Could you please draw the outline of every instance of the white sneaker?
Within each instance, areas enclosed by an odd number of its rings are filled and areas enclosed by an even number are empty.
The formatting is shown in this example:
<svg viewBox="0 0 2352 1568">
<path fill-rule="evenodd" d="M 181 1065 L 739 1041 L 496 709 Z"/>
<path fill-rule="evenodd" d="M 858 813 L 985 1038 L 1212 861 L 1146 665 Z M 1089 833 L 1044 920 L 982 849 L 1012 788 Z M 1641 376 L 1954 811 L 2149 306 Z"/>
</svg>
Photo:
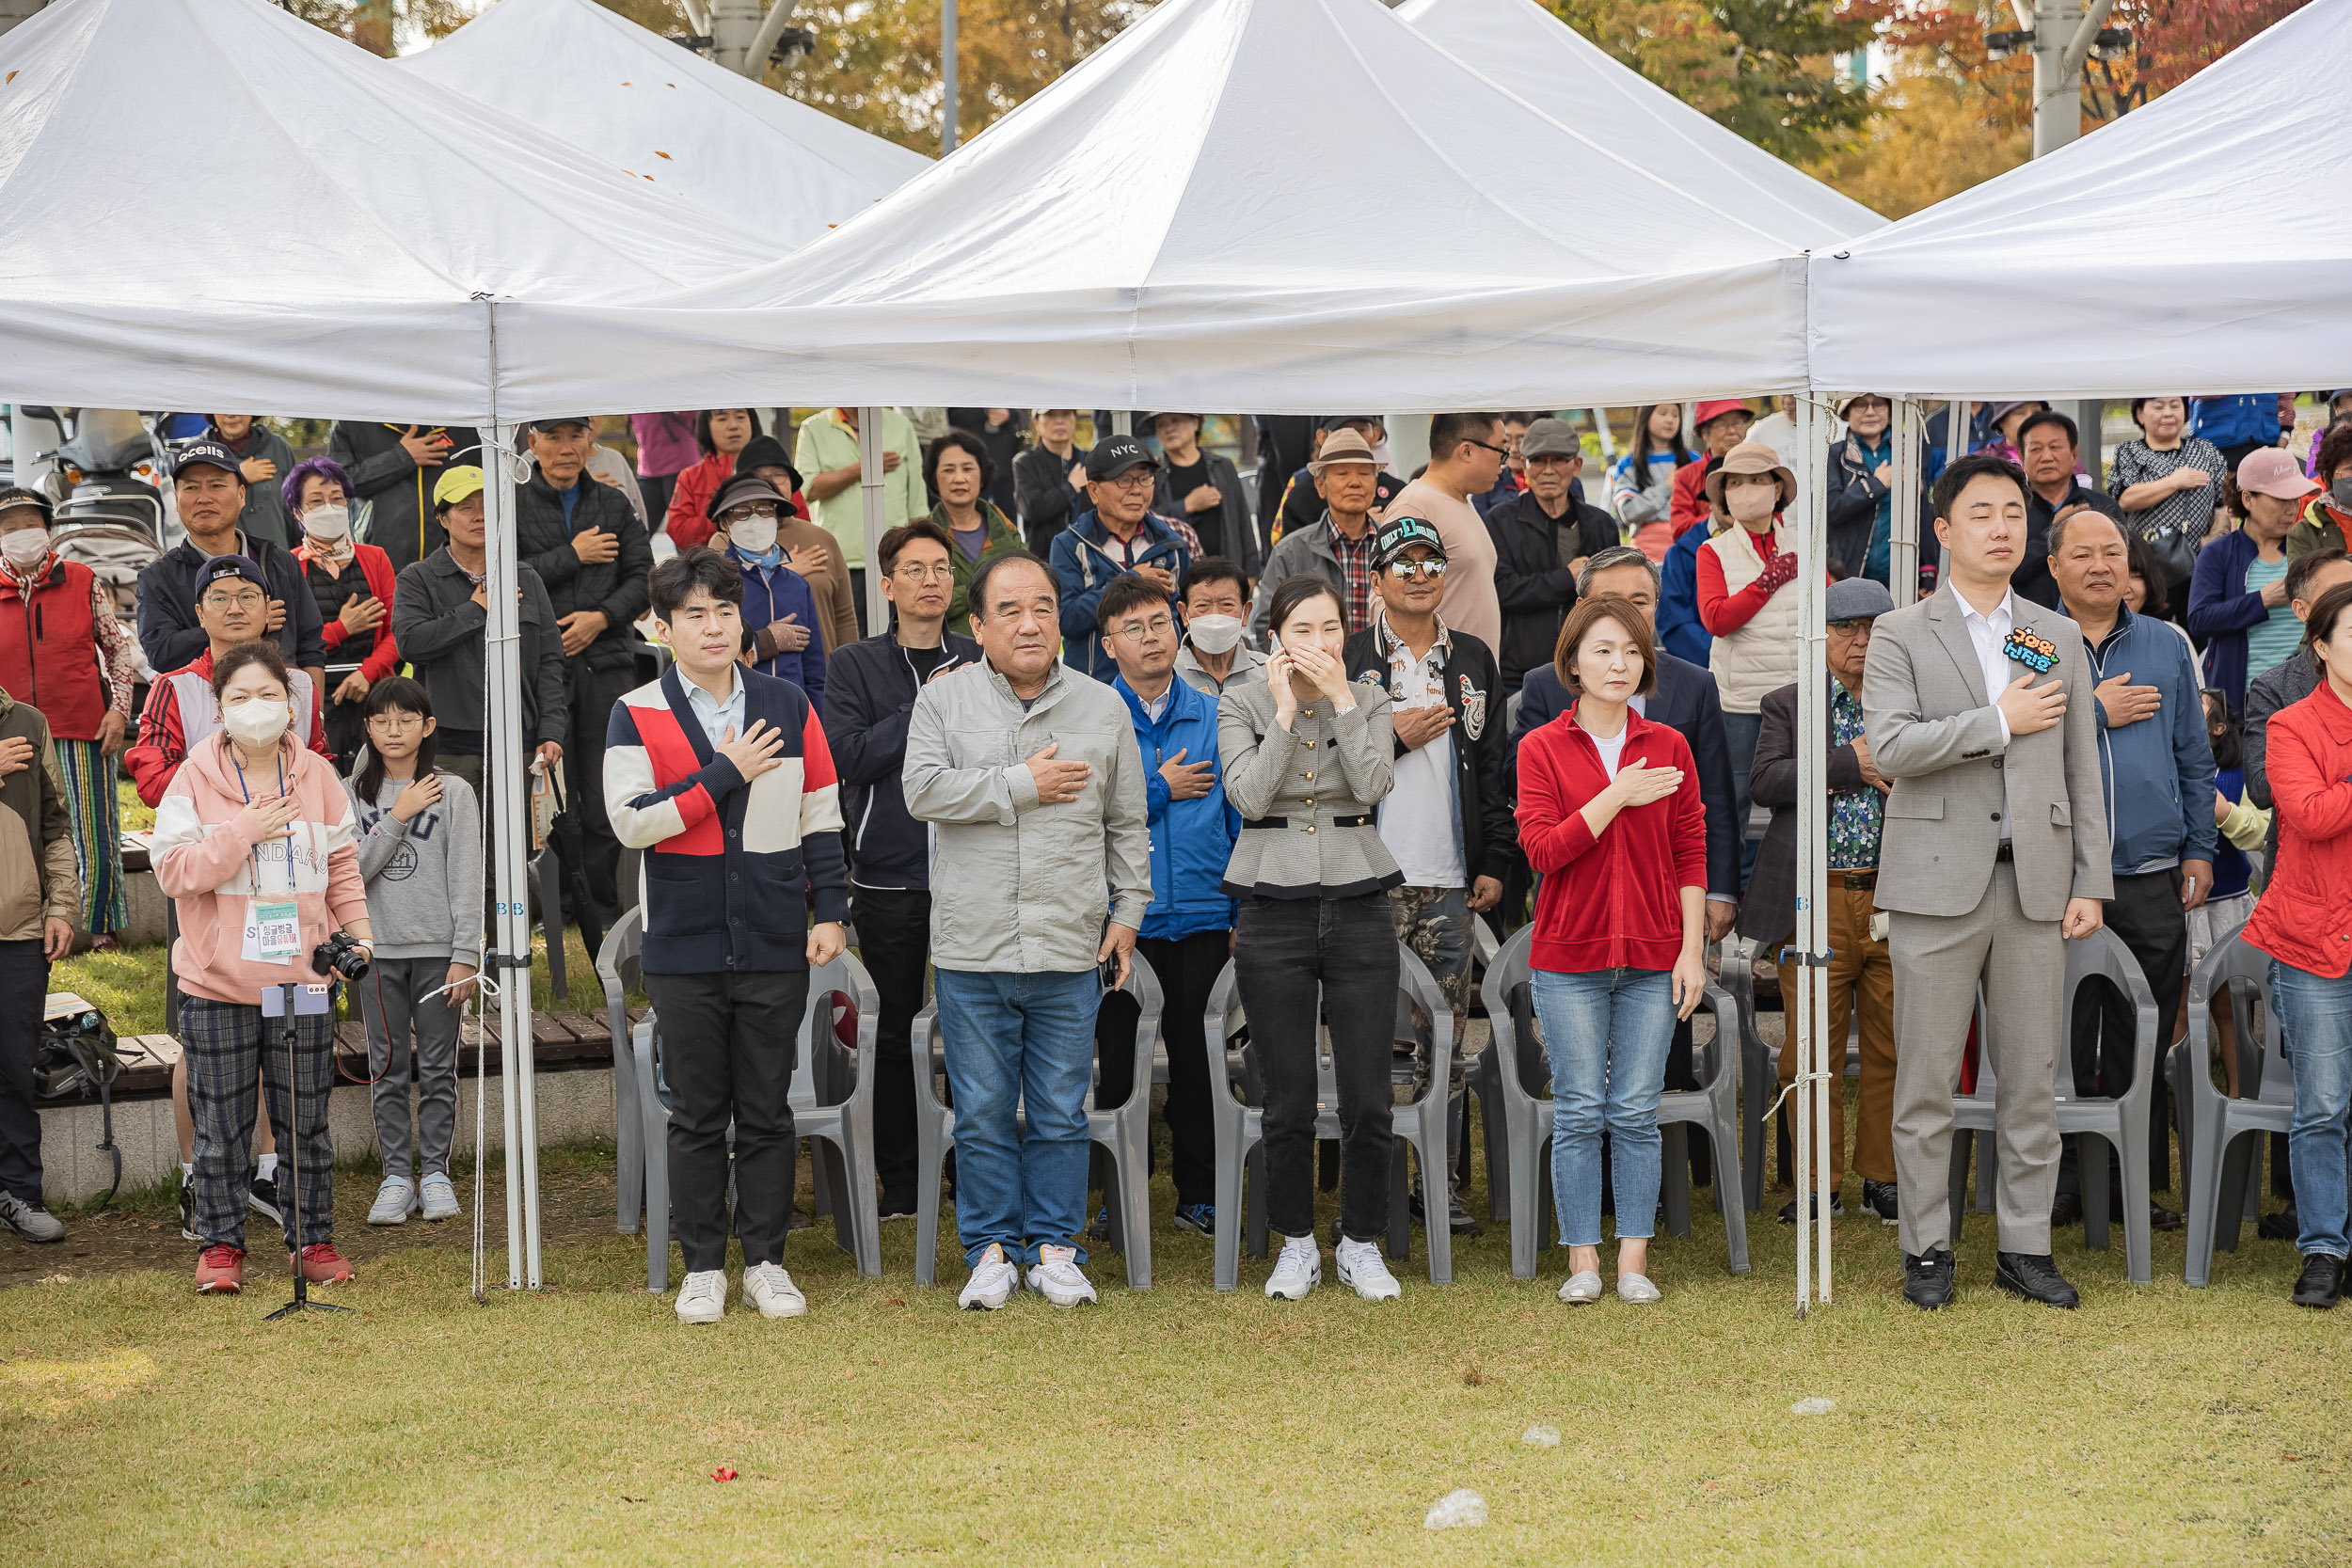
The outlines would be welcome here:
<svg viewBox="0 0 2352 1568">
<path fill-rule="evenodd" d="M 1343 1238 L 1335 1250 L 1336 1273 L 1340 1283 L 1352 1287 L 1360 1298 L 1369 1301 L 1395 1299 L 1401 1296 L 1401 1287 L 1387 1268 L 1377 1243 Z"/>
<path fill-rule="evenodd" d="M 1018 1268 L 1005 1258 L 1001 1245 L 991 1244 L 973 1267 L 970 1278 L 959 1297 L 959 1307 L 972 1310 L 995 1310 L 1003 1307 L 1019 1287 L 1020 1279 Z"/>
<path fill-rule="evenodd" d="M 1603 1284 L 1600 1276 L 1596 1271 L 1586 1270 L 1574 1274 L 1563 1286 L 1558 1294 L 1561 1302 L 1572 1305 L 1588 1305 L 1597 1303 L 1603 1296 Z"/>
<path fill-rule="evenodd" d="M 1264 1288 L 1265 1294 L 1271 1299 L 1294 1301 L 1303 1299 L 1321 1282 L 1320 1250 L 1314 1237 L 1311 1235 L 1287 1237 L 1277 1259 L 1273 1272 Z"/>
<path fill-rule="evenodd" d="M 445 1173 L 436 1172 L 424 1177 L 420 1186 L 421 1215 L 427 1221 L 441 1221 L 460 1217 L 461 1210 L 453 1182 Z"/>
<path fill-rule="evenodd" d="M 690 1323 L 714 1323 L 723 1317 L 726 1284 L 724 1270 L 689 1272 L 686 1275 L 675 1300 L 675 1312 L 680 1322 Z"/>
<path fill-rule="evenodd" d="M 1029 1289 L 1044 1296 L 1050 1306 L 1065 1308 L 1098 1301 L 1097 1292 L 1076 1263 L 1074 1247 L 1047 1245 L 1041 1248 L 1041 1261 L 1028 1270 L 1026 1282 Z"/>
<path fill-rule="evenodd" d="M 417 1209 L 417 1189 L 406 1177 L 386 1177 L 367 1215 L 367 1222 L 373 1226 L 394 1226 L 403 1224 Z"/>
<path fill-rule="evenodd" d="M 745 1268 L 741 1280 L 741 1295 L 746 1306 L 755 1307 L 766 1318 L 791 1318 L 805 1315 L 807 1307 L 804 1296 L 781 1263 L 763 1263 Z"/>
</svg>

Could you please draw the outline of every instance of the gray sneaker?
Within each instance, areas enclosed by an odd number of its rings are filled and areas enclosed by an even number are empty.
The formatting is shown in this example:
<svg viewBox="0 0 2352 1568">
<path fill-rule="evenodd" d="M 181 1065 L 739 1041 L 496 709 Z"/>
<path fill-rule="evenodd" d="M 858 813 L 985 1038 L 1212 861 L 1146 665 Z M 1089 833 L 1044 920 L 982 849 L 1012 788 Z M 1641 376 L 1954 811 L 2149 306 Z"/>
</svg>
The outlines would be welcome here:
<svg viewBox="0 0 2352 1568">
<path fill-rule="evenodd" d="M 416 1210 L 416 1188 L 407 1178 L 394 1176 L 384 1179 L 366 1219 L 371 1226 L 394 1226 L 404 1224 Z"/>
<path fill-rule="evenodd" d="M 37 1243 L 56 1243 L 66 1236 L 65 1227 L 37 1202 L 29 1203 L 6 1193 L 0 1193 L 0 1222 L 4 1222 L 25 1241 Z"/>
<path fill-rule="evenodd" d="M 420 1187 L 422 1218 L 429 1222 L 459 1218 L 461 1212 L 459 1202 L 452 1180 L 444 1172 L 432 1172 L 423 1178 Z"/>
</svg>

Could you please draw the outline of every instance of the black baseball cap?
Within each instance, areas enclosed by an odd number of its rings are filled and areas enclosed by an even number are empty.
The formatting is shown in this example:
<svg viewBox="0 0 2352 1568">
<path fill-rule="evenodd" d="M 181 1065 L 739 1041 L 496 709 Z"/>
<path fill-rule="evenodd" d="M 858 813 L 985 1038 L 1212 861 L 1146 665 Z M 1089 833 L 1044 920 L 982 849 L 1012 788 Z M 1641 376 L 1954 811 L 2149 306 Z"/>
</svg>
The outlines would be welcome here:
<svg viewBox="0 0 2352 1568">
<path fill-rule="evenodd" d="M 23 486 L 12 485 L 0 489 L 0 512 L 26 506 L 37 507 L 46 518 L 53 515 L 51 500 L 39 491 Z"/>
<path fill-rule="evenodd" d="M 1448 559 L 1446 547 L 1435 525 L 1422 518 L 1406 515 L 1385 521 L 1374 535 L 1373 563 L 1375 569 L 1384 569 L 1413 545 L 1425 546 L 1438 561 Z"/>
<path fill-rule="evenodd" d="M 230 578 L 242 579 L 259 588 L 267 595 L 271 588 L 261 567 L 243 555 L 230 554 L 209 558 L 197 570 L 194 584 L 194 596 L 199 600 L 211 585 Z"/>
<path fill-rule="evenodd" d="M 1086 467 L 1089 482 L 1104 482 L 1118 477 L 1139 466 L 1148 466 L 1156 470 L 1159 464 L 1143 446 L 1131 436 L 1120 436 L 1099 443 L 1089 455 Z"/>
<path fill-rule="evenodd" d="M 596 434 L 598 421 L 595 416 L 568 414 L 537 419 L 528 421 L 524 427 L 525 431 L 550 435 L 556 427 L 569 422 L 582 425 L 592 436 Z"/>
<path fill-rule="evenodd" d="M 193 467 L 200 465 L 214 466 L 243 481 L 240 461 L 220 441 L 205 438 L 191 442 L 174 456 L 171 472 L 175 478 Z"/>
</svg>

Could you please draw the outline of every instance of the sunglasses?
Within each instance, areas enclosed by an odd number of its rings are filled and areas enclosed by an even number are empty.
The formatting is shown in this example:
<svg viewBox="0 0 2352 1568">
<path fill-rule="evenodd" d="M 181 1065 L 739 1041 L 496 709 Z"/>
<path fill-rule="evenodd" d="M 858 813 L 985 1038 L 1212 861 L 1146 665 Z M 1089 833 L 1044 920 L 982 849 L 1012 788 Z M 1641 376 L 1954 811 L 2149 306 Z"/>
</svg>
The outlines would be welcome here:
<svg viewBox="0 0 2352 1568">
<path fill-rule="evenodd" d="M 1391 563 L 1387 569 L 1391 575 L 1403 580 L 1435 580 L 1444 578 L 1448 563 L 1442 560 L 1400 560 Z"/>
</svg>

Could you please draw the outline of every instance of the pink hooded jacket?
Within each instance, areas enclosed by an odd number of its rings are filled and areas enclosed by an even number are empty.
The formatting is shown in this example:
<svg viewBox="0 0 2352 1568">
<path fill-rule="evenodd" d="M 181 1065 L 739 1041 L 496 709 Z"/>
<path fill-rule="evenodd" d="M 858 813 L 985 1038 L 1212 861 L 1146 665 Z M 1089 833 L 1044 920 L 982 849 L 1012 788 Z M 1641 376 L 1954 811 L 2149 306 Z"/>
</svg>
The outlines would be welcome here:
<svg viewBox="0 0 2352 1568">
<path fill-rule="evenodd" d="M 287 836 L 257 844 L 245 818 L 247 789 L 258 800 L 280 793 L 276 771 L 240 777 L 227 734 L 215 734 L 192 748 L 159 803 L 151 847 L 159 890 L 175 899 L 181 932 L 173 949 L 173 968 L 183 991 L 221 1002 L 256 1006 L 265 989 L 287 982 L 320 984 L 308 955 L 329 932 L 369 915 L 356 847 L 357 830 L 348 796 L 329 761 L 283 738 L 278 749 L 285 791 L 300 800 L 303 813 Z M 293 897 L 299 911 L 299 956 L 283 963 L 244 957 L 244 936 L 255 896 L 266 901 Z"/>
</svg>

